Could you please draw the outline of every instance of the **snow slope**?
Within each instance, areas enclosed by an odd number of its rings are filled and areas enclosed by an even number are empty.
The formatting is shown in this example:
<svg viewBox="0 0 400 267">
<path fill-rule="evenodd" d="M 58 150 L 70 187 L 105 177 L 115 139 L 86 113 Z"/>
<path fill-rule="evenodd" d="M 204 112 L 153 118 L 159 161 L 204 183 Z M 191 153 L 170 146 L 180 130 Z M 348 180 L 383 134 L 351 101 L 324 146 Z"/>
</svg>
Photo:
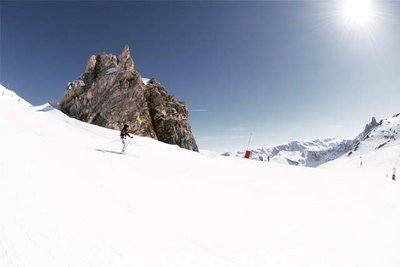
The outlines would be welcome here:
<svg viewBox="0 0 400 267">
<path fill-rule="evenodd" d="M 293 141 L 289 143 L 275 146 L 258 148 L 251 151 L 251 159 L 259 160 L 260 159 L 266 160 L 269 155 L 270 157 L 270 161 L 284 164 L 300 166 L 315 167 L 339 157 L 348 151 L 353 144 L 351 140 L 347 140 L 335 138 L 328 138 L 324 139 L 318 139 L 310 141 Z M 244 151 L 239 151 L 235 153 L 225 153 L 222 155 L 229 156 L 244 157 Z"/>
<path fill-rule="evenodd" d="M 121 147 L 117 132 L 71 119 L 48 105 L 31 106 L 16 95 L 0 87 L 0 266 L 160 266 L 169 267 L 208 266 L 262 267 L 269 266 L 371 266 L 400 267 L 400 184 L 385 177 L 381 169 L 370 167 L 350 169 L 314 169 L 217 156 L 211 153 L 201 154 L 185 150 L 144 137 L 134 137 L 127 156 L 118 154 Z"/>
</svg>

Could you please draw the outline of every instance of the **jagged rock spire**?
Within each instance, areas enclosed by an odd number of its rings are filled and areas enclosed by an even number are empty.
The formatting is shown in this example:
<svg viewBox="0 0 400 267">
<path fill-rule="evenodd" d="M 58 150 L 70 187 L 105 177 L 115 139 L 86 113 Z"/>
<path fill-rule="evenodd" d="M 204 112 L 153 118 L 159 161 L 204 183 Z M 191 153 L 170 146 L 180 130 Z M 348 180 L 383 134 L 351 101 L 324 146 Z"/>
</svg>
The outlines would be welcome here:
<svg viewBox="0 0 400 267">
<path fill-rule="evenodd" d="M 133 72 L 134 70 L 134 63 L 131 57 L 131 56 L 128 44 L 127 46 L 126 44 L 119 58 L 120 63 L 125 70 Z"/>
<path fill-rule="evenodd" d="M 96 56 L 94 55 L 92 55 L 89 59 L 87 63 L 87 66 L 85 70 L 85 73 L 89 73 L 93 71 L 94 71 L 94 70 L 96 63 Z"/>
<path fill-rule="evenodd" d="M 134 64 L 127 44 L 119 57 L 109 54 L 92 55 L 89 59 L 85 71 L 78 80 L 69 83 L 67 90 L 60 104 L 60 110 L 70 116 L 86 122 L 113 129 L 119 129 L 125 124 L 129 124 L 134 134 L 151 137 L 169 144 L 174 144 L 190 150 L 199 151 L 188 121 L 188 111 L 186 105 L 169 94 L 163 86 L 154 79 L 145 85 L 140 74 L 134 68 Z M 139 114 L 140 121 L 135 120 Z"/>
</svg>

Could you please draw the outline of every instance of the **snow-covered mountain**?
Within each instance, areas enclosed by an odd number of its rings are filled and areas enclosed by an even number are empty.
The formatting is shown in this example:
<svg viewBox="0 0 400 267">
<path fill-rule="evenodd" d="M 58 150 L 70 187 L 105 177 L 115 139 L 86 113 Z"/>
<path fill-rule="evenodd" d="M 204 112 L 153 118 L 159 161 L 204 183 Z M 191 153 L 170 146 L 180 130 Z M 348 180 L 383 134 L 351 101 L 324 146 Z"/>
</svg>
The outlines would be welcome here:
<svg viewBox="0 0 400 267">
<path fill-rule="evenodd" d="M 371 152 L 371 151 L 381 149 L 382 147 L 397 146 L 400 144 L 400 113 L 390 118 L 382 120 L 365 135 L 361 137 L 359 141 L 355 145 L 352 151 L 348 152 L 348 156 L 353 156 L 360 155 Z"/>
<path fill-rule="evenodd" d="M 338 158 L 350 151 L 373 130 L 379 125 L 374 117 L 373 117 L 370 123 L 366 124 L 365 128 L 354 140 L 350 140 L 334 138 L 318 139 L 310 141 L 294 141 L 284 144 L 271 147 L 263 147 L 252 150 L 250 158 L 254 160 L 260 160 L 265 161 L 269 157 L 271 161 L 284 164 L 311 167 L 317 167 L 320 165 Z M 244 157 L 245 153 L 244 151 L 238 151 L 234 153 L 228 152 L 221 155 L 228 156 Z"/>
<path fill-rule="evenodd" d="M 367 127 L 372 124 L 367 125 L 366 129 L 369 128 L 369 131 L 365 131 L 366 134 L 360 134 L 355 141 L 355 143 L 351 150 L 340 158 L 336 160 L 323 165 L 320 167 L 339 166 L 362 166 L 366 164 L 372 164 L 378 166 L 380 165 L 385 166 L 390 163 L 394 167 L 400 163 L 400 155 L 399 151 L 400 145 L 400 113 L 390 118 L 382 120 L 378 123 L 374 123 L 375 127 Z"/>
<path fill-rule="evenodd" d="M 371 154 L 363 168 L 356 166 L 342 170 L 340 166 L 328 169 L 306 168 L 220 156 L 209 152 L 201 154 L 144 137 L 135 136 L 128 148 L 128 155 L 118 154 L 122 147 L 118 131 L 103 128 L 72 119 L 49 105 L 33 106 L 0 85 L 0 267 L 39 266 L 43 267 L 64 266 L 103 266 L 226 267 L 266 267 L 333 266 L 400 267 L 400 183 L 386 177 L 387 169 L 392 169 L 394 160 L 391 153 L 381 153 L 378 158 L 379 168 L 372 164 L 375 154 Z M 400 152 L 399 147 L 391 141 L 376 151 Z M 356 154 L 363 150 L 364 145 L 360 144 Z M 374 134 L 367 139 L 374 140 Z"/>
<path fill-rule="evenodd" d="M 327 138 L 327 139 L 307 141 L 293 141 L 289 143 L 270 147 L 264 147 L 252 150 L 251 153 L 251 159 L 260 160 L 267 160 L 268 156 L 270 157 L 270 161 L 280 163 L 299 166 L 316 167 L 324 163 L 335 159 L 343 155 L 351 149 L 353 142 L 352 140 L 339 139 L 335 138 Z M 239 151 L 235 153 L 225 153 L 222 155 L 229 156 L 244 157 L 244 151 Z"/>
</svg>

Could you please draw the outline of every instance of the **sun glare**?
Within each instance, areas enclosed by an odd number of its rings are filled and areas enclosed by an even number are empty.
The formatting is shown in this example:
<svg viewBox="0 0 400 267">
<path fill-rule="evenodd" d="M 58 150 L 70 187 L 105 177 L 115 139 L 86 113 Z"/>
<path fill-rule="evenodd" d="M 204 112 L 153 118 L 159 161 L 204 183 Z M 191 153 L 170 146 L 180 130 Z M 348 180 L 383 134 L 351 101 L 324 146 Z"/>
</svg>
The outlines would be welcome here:
<svg viewBox="0 0 400 267">
<path fill-rule="evenodd" d="M 344 7 L 344 15 L 347 22 L 351 24 L 355 24 L 363 26 L 369 24 L 373 15 L 372 0 L 345 0 Z"/>
</svg>

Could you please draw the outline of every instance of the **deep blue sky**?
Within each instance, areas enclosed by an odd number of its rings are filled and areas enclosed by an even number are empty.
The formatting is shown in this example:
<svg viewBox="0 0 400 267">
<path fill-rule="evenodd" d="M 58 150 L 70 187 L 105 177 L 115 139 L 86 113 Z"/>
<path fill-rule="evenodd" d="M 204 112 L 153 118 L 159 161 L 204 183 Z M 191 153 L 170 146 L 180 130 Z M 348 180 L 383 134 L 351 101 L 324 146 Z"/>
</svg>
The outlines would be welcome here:
<svg viewBox="0 0 400 267">
<path fill-rule="evenodd" d="M 380 119 L 400 112 L 400 30 L 400 1 L 375 2 L 375 18 L 366 26 L 346 24 L 340 10 L 340 1 L 182 2 L 115 2 L 99 1 L 53 2 L 48 1 L 8 2 L 1 1 L 1 83 L 6 85 L 33 104 L 41 104 L 53 99 L 61 100 L 68 82 L 78 78 L 85 68 L 90 55 L 105 52 L 119 54 L 126 43 L 130 46 L 136 69 L 145 77 L 154 77 L 179 99 L 186 102 L 190 110 L 190 121 L 200 148 L 223 151 L 246 148 L 249 134 L 254 133 L 252 147 L 275 144 L 295 140 L 331 137 L 354 138 L 373 115 Z"/>
</svg>

